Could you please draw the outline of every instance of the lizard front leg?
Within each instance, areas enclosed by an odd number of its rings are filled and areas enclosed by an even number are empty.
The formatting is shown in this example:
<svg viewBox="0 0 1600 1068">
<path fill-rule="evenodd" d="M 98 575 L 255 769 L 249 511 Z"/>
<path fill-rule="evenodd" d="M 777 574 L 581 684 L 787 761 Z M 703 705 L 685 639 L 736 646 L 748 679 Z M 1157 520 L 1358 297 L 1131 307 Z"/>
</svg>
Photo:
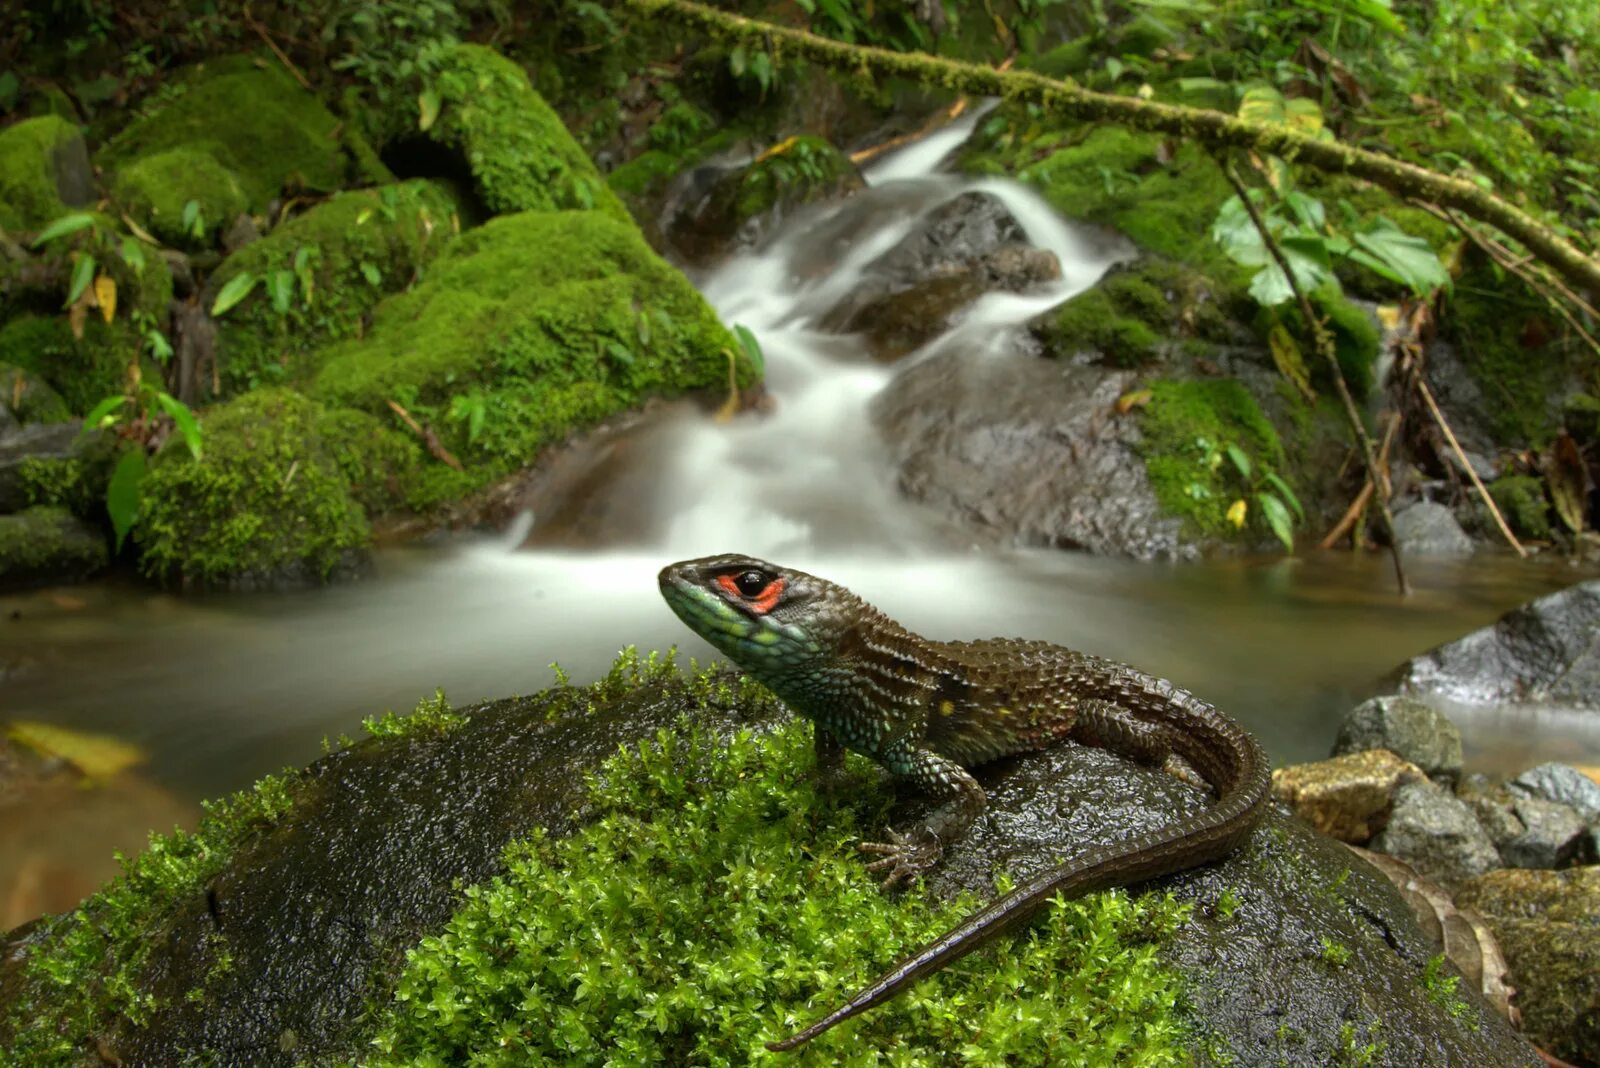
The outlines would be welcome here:
<svg viewBox="0 0 1600 1068">
<path fill-rule="evenodd" d="M 817 787 L 822 793 L 829 794 L 835 792 L 845 778 L 845 747 L 830 730 L 820 723 L 814 723 L 814 749 Z"/>
<path fill-rule="evenodd" d="M 982 814 L 986 806 L 986 796 L 981 786 L 960 764 L 924 748 L 885 752 L 881 762 L 895 775 L 910 779 L 945 803 L 904 835 L 888 829 L 889 842 L 860 842 L 857 847 L 861 852 L 879 855 L 880 859 L 867 864 L 868 871 L 887 871 L 882 886 L 885 890 L 909 880 L 936 864 L 942 856 L 944 844 L 960 835 Z"/>
</svg>

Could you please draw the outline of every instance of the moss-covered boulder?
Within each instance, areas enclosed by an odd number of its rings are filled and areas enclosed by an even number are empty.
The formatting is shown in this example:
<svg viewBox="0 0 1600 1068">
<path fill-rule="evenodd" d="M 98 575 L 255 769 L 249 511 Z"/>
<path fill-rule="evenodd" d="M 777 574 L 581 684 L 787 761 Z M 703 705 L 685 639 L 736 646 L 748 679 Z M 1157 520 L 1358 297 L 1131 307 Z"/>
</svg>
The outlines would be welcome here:
<svg viewBox="0 0 1600 1068">
<path fill-rule="evenodd" d="M 324 349 L 312 392 L 328 403 L 384 414 L 394 400 L 431 429 L 481 483 L 531 462 L 543 446 L 653 395 L 727 386 L 732 365 L 743 385 L 757 376 L 714 313 L 684 277 L 653 253 L 635 228 L 600 212 L 587 212 L 529 212 L 497 218 L 453 241 L 416 286 L 379 304 L 367 335 Z"/>
<path fill-rule="evenodd" d="M 143 572 L 191 587 L 265 588 L 323 582 L 363 565 L 369 538 L 368 522 L 338 456 L 320 432 L 321 406 L 287 390 L 261 390 L 204 412 L 204 456 L 198 461 L 177 444 L 170 444 L 152 463 L 144 481 L 140 515 L 134 530 Z"/>
<path fill-rule="evenodd" d="M 13 232 L 39 230 L 72 207 L 88 204 L 94 197 L 93 175 L 79 127 L 53 114 L 19 122 L 0 130 L 0 229 Z"/>
<path fill-rule="evenodd" d="M 303 380 L 311 368 L 311 353 L 330 342 L 362 333 L 371 309 L 385 296 L 402 291 L 416 281 L 425 265 L 449 243 L 456 229 L 457 202 L 443 184 L 419 179 L 377 188 L 340 193 L 235 252 L 217 268 L 207 283 L 211 295 L 245 272 L 258 282 L 250 296 L 227 312 L 218 322 L 217 356 L 225 391 L 232 393 L 255 387 Z"/>
<path fill-rule="evenodd" d="M 112 195 L 134 217 L 140 220 L 146 229 L 169 245 L 183 247 L 204 247 L 213 243 L 217 233 L 250 207 L 250 200 L 237 176 L 210 151 L 192 144 L 139 157 L 117 171 L 112 182 Z M 195 204 L 193 222 L 184 223 L 189 203 Z"/>
<path fill-rule="evenodd" d="M 9 425 L 61 422 L 70 418 L 71 414 L 60 394 L 38 375 L 20 367 L 0 362 L 0 432 L 5 431 Z"/>
<path fill-rule="evenodd" d="M 283 191 L 331 192 L 341 186 L 348 166 L 338 136 L 339 121 L 314 94 L 300 86 L 278 61 L 237 55 L 203 63 L 168 81 L 165 95 L 120 131 L 100 154 L 99 161 L 106 172 L 120 172 L 139 160 L 178 149 L 203 154 L 232 175 L 251 210 L 259 211 Z M 161 191 L 151 188 L 157 172 L 171 171 L 182 157 L 168 157 L 157 167 L 149 163 L 136 170 L 134 186 L 152 197 L 162 197 Z M 200 187 L 177 176 L 187 195 L 201 193 Z M 118 173 L 112 188 L 127 188 L 128 177 Z"/>
<path fill-rule="evenodd" d="M 51 384 L 73 413 L 83 415 L 104 398 L 123 391 L 129 362 L 138 355 L 139 342 L 129 326 L 119 319 L 109 326 L 96 314 L 85 320 L 83 338 L 75 338 L 65 315 L 29 315 L 16 316 L 0 327 L 0 362 L 37 374 Z"/>
<path fill-rule="evenodd" d="M 108 559 L 106 540 L 100 531 L 78 519 L 64 507 L 37 506 L 12 515 L 0 515 L 0 593 L 49 584 L 80 582 L 105 566 Z"/>
<path fill-rule="evenodd" d="M 431 85 L 439 104 L 438 114 L 423 136 L 463 156 L 481 202 L 492 213 L 592 208 L 624 221 L 629 214 L 558 117 L 532 87 L 526 73 L 512 61 L 485 47 L 460 44 L 444 55 Z"/>
<path fill-rule="evenodd" d="M 1495 480 L 1486 487 L 1495 504 L 1516 535 L 1533 540 L 1548 540 L 1552 535 L 1550 516 L 1551 510 L 1542 479 L 1526 475 L 1508 475 Z M 1493 521 L 1484 516 L 1484 526 Z"/>
</svg>

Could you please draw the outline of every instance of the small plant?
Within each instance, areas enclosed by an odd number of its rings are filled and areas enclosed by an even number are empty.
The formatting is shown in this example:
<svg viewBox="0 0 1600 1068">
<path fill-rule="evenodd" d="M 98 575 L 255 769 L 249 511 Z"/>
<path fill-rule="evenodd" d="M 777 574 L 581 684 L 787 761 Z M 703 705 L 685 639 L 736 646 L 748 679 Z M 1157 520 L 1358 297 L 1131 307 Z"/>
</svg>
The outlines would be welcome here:
<svg viewBox="0 0 1600 1068">
<path fill-rule="evenodd" d="M 421 732 L 429 732 L 442 735 L 467 722 L 467 717 L 452 710 L 443 690 L 439 688 L 432 697 L 423 699 L 410 715 L 400 715 L 389 709 L 382 716 L 367 716 L 362 719 L 362 727 L 375 738 L 394 738 Z"/>
<path fill-rule="evenodd" d="M 1321 942 L 1321 956 L 1324 961 L 1335 968 L 1343 968 L 1349 963 L 1352 953 L 1351 949 L 1347 945 L 1322 937 Z"/>
<path fill-rule="evenodd" d="M 1202 464 L 1210 471 L 1218 472 L 1226 463 L 1237 477 L 1234 482 L 1239 494 L 1226 510 L 1227 519 L 1235 529 L 1243 529 L 1249 521 L 1251 500 L 1269 529 L 1291 554 L 1294 549 L 1294 526 L 1306 520 L 1303 508 L 1290 486 L 1271 468 L 1253 463 L 1241 446 L 1231 442 L 1215 443 L 1201 436 L 1193 445 L 1203 456 Z M 1199 482 L 1191 482 L 1187 491 L 1196 500 L 1210 497 L 1212 490 Z"/>
</svg>

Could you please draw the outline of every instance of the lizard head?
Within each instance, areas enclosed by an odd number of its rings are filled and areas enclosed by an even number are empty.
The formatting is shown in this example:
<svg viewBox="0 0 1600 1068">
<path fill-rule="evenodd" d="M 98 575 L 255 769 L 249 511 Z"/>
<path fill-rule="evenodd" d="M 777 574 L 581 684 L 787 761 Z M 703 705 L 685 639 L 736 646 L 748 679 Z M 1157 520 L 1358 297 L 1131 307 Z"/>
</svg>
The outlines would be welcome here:
<svg viewBox="0 0 1600 1068">
<path fill-rule="evenodd" d="M 755 676 L 788 673 L 830 653 L 830 641 L 849 627 L 852 614 L 847 603 L 856 599 L 842 588 L 815 576 L 744 555 L 729 554 L 679 562 L 664 568 L 659 575 L 659 586 L 668 605 L 690 628 Z"/>
</svg>

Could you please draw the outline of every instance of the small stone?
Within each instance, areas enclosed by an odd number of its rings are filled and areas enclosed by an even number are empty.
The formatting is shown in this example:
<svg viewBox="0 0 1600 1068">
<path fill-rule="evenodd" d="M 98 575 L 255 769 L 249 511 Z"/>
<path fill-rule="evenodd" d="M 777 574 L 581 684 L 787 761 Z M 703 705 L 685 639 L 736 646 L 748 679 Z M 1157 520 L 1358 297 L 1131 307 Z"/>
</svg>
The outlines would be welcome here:
<svg viewBox="0 0 1600 1068">
<path fill-rule="evenodd" d="M 1452 721 L 1425 703 L 1405 696 L 1390 695 L 1372 698 L 1352 710 L 1345 719 L 1333 747 L 1333 756 L 1373 749 L 1386 749 L 1418 766 L 1431 777 L 1441 777 L 1454 780 L 1462 769 L 1462 747 L 1460 731 Z"/>
<path fill-rule="evenodd" d="M 1488 796 L 1474 796 L 1466 799 L 1473 809 L 1478 821 L 1497 848 L 1501 848 L 1526 832 L 1526 827 L 1518 817 L 1511 803 L 1498 797 Z"/>
<path fill-rule="evenodd" d="M 1513 807 L 1515 814 L 1524 827 L 1524 831 L 1503 843 L 1497 843 L 1502 857 L 1508 866 L 1535 869 L 1554 869 L 1568 866 L 1584 848 L 1587 829 L 1583 820 L 1572 807 L 1554 802 L 1532 798 L 1516 800 Z"/>
<path fill-rule="evenodd" d="M 1424 771 L 1383 748 L 1342 755 L 1329 760 L 1276 769 L 1272 779 L 1273 795 L 1321 833 L 1356 845 L 1367 841 L 1387 824 L 1397 789 L 1408 783 L 1426 782 Z"/>
<path fill-rule="evenodd" d="M 1394 535 L 1403 554 L 1441 556 L 1470 554 L 1474 549 L 1471 541 L 1447 506 L 1428 501 L 1420 501 L 1394 514 Z"/>
<path fill-rule="evenodd" d="M 1405 860 L 1421 874 L 1453 891 L 1468 878 L 1502 867 L 1500 855 L 1468 804 L 1430 781 L 1402 785 L 1396 791 L 1389 821 L 1370 848 Z"/>
<path fill-rule="evenodd" d="M 1551 762 L 1527 770 L 1507 784 L 1507 789 L 1516 796 L 1546 800 L 1568 806 L 1577 811 L 1585 822 L 1600 822 L 1600 785 L 1572 765 Z"/>
</svg>

